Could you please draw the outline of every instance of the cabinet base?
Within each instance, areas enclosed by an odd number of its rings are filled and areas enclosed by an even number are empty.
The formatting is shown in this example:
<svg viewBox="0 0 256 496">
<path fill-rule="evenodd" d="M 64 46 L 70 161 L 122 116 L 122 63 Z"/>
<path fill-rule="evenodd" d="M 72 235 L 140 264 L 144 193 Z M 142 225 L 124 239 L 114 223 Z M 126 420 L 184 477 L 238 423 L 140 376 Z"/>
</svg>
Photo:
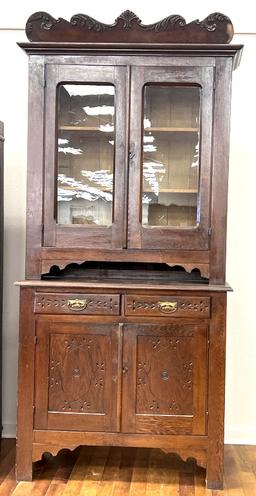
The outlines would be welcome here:
<svg viewBox="0 0 256 496">
<path fill-rule="evenodd" d="M 176 453 L 183 461 L 194 458 L 198 466 L 206 468 L 206 487 L 209 489 L 222 489 L 223 485 L 222 474 L 218 474 L 218 480 L 207 479 L 207 475 L 210 475 L 207 465 L 208 440 L 207 436 L 183 436 L 151 435 L 112 433 L 86 432 L 49 431 L 39 430 L 33 432 L 33 442 L 31 456 L 26 458 L 26 465 L 17 463 L 16 470 L 16 475 L 17 481 L 31 481 L 33 476 L 32 467 L 32 463 L 41 459 L 44 453 L 49 453 L 55 456 L 62 449 L 68 449 L 73 450 L 82 445 L 102 446 L 107 445 L 113 446 L 151 448 L 160 448 L 166 453 Z M 23 455 L 17 444 L 17 460 Z"/>
</svg>

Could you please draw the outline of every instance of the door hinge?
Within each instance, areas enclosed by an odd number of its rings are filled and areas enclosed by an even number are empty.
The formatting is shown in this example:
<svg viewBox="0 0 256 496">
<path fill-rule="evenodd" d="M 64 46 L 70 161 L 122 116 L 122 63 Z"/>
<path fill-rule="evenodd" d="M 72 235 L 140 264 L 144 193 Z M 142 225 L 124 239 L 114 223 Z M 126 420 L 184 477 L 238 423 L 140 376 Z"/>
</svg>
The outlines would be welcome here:
<svg viewBox="0 0 256 496">
<path fill-rule="evenodd" d="M 34 344 L 37 345 L 38 341 L 38 337 L 36 336 L 34 336 Z"/>
<path fill-rule="evenodd" d="M 208 338 L 207 342 L 208 350 L 210 347 L 210 340 Z"/>
<path fill-rule="evenodd" d="M 43 86 L 45 89 L 47 82 L 46 84 L 46 79 L 44 79 L 43 82 Z"/>
<path fill-rule="evenodd" d="M 207 417 L 208 415 L 209 417 L 209 412 L 208 411 L 205 412 Z"/>
<path fill-rule="evenodd" d="M 211 226 L 208 230 L 208 235 L 211 236 L 212 234 L 212 230 Z"/>
<path fill-rule="evenodd" d="M 135 146 L 132 142 L 130 145 L 130 148 L 128 154 L 129 162 L 132 163 L 135 156 Z"/>
</svg>

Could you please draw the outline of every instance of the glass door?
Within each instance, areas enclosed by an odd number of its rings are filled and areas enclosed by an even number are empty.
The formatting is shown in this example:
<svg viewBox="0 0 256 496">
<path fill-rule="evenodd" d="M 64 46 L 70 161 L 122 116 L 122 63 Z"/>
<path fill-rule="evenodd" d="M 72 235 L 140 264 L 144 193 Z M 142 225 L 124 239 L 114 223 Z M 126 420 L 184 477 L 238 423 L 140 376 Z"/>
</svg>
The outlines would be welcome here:
<svg viewBox="0 0 256 496">
<path fill-rule="evenodd" d="M 57 159 L 57 223 L 65 225 L 81 225 L 108 226 L 112 225 L 113 195 L 114 152 L 115 102 L 115 87 L 110 84 L 69 84 L 59 84 L 57 99 L 57 140 L 58 144 Z"/>
<path fill-rule="evenodd" d="M 126 155 L 125 150 L 125 105 L 126 99 L 125 78 L 126 68 L 102 67 L 86 67 L 54 66 L 47 69 L 53 74 L 48 74 L 49 85 L 46 89 L 46 167 L 49 171 L 46 176 L 45 199 L 45 229 L 44 236 L 45 246 L 78 247 L 122 248 L 126 241 L 123 232 L 126 215 L 124 197 L 125 199 L 124 180 Z"/>
<path fill-rule="evenodd" d="M 210 68 L 196 69 L 146 68 L 136 67 L 133 71 L 132 83 L 131 122 L 131 142 L 130 187 L 129 202 L 132 206 L 129 211 L 129 247 L 137 248 L 176 249 L 208 249 L 208 241 L 210 197 L 210 187 L 209 180 L 212 117 L 212 72 Z"/>
</svg>

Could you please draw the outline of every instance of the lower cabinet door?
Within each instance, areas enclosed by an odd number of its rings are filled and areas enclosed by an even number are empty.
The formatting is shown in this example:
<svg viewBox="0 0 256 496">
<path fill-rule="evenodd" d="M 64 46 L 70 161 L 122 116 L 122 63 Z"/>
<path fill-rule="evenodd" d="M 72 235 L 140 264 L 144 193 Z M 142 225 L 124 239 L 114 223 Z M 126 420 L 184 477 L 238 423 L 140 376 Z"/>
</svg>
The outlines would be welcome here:
<svg viewBox="0 0 256 496">
<path fill-rule="evenodd" d="M 50 320 L 37 321 L 36 371 L 35 376 L 35 407 L 34 428 L 39 429 L 50 429 L 96 431 L 116 431 L 120 428 L 117 416 L 117 382 L 118 334 L 118 327 L 110 324 L 102 325 L 80 322 L 55 321 Z"/>
<path fill-rule="evenodd" d="M 123 327 L 123 363 L 122 432 L 162 434 L 181 434 L 202 435 L 206 434 L 207 388 L 208 346 L 207 347 L 208 326 L 204 324 L 181 324 L 171 323 L 166 325 L 148 324 L 128 324 Z"/>
</svg>

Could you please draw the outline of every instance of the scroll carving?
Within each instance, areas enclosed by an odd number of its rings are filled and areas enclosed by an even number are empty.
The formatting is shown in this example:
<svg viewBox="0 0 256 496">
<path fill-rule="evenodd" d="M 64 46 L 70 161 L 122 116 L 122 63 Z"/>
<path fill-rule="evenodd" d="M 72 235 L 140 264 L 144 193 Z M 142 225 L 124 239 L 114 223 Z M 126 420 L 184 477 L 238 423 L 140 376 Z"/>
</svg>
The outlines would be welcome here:
<svg viewBox="0 0 256 496">
<path fill-rule="evenodd" d="M 158 22 L 146 25 L 142 23 L 138 16 L 130 10 L 127 10 L 118 16 L 113 24 L 109 24 L 103 23 L 85 14 L 75 14 L 69 22 L 62 18 L 55 19 L 49 14 L 45 12 L 37 12 L 30 16 L 26 25 L 26 34 L 29 40 L 35 42 L 42 41 L 51 42 L 84 42 L 137 43 L 196 43 L 229 43 L 233 36 L 233 27 L 230 19 L 226 16 L 218 12 L 211 14 L 201 21 L 195 20 L 189 23 L 180 15 L 171 15 L 166 17 Z"/>
<path fill-rule="evenodd" d="M 178 306 L 177 305 L 177 309 L 182 315 L 182 312 L 197 313 L 203 313 L 208 314 L 209 310 L 209 305 L 208 300 L 200 300 L 198 301 L 181 301 L 183 300 L 177 302 Z M 134 299 L 132 302 L 127 304 L 127 307 L 134 311 L 139 310 L 154 310 L 159 311 L 159 305 L 157 301 L 142 301 L 144 300 L 139 301 Z"/>
<path fill-rule="evenodd" d="M 50 294 L 37 294 L 35 298 L 35 312 L 40 313 L 54 312 L 57 313 L 70 313 L 79 311 L 85 313 L 96 313 L 117 314 L 119 310 L 119 298 L 111 295 L 89 295 L 85 294 L 81 295 L 74 295 L 64 294 L 66 296 Z M 81 303 L 80 308 L 76 305 L 76 301 Z M 72 305 L 69 303 L 71 302 L 75 303 Z"/>
</svg>

